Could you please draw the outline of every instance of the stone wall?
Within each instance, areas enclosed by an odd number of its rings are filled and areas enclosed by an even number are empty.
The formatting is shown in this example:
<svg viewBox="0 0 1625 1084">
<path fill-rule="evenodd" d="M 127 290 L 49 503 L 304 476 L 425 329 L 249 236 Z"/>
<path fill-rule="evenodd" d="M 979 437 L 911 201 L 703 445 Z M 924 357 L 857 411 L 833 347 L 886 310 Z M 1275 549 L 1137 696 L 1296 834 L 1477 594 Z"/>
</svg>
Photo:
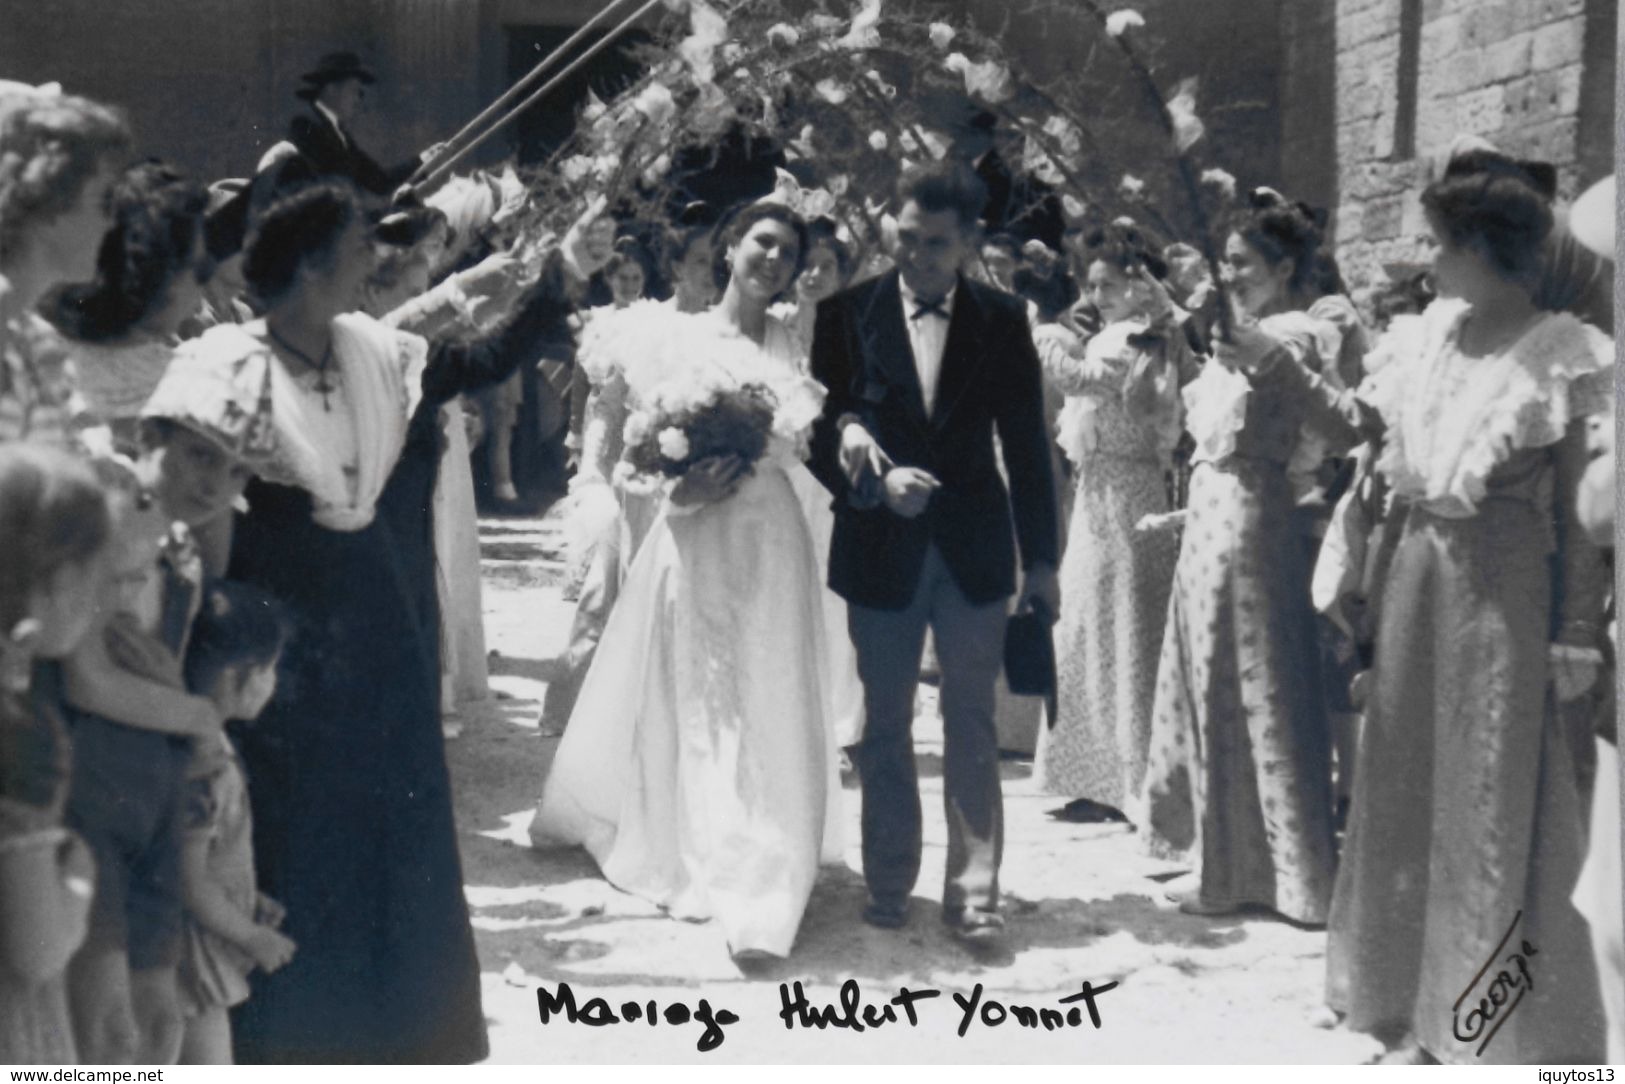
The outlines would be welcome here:
<svg viewBox="0 0 1625 1084">
<path fill-rule="evenodd" d="M 1588 144 L 1613 133 L 1612 96 L 1597 89 L 1613 87 L 1617 0 L 1420 0 L 1412 142 L 1406 146 L 1406 119 L 1401 116 L 1401 22 L 1406 0 L 1337 0 L 1336 150 L 1339 194 L 1335 231 L 1340 263 L 1351 288 L 1368 287 L 1384 281 L 1383 263 L 1422 259 L 1427 228 L 1419 200 L 1431 159 L 1445 151 L 1458 134 L 1480 135 L 1510 153 L 1552 161 L 1560 171 L 1560 193 L 1567 198 L 1611 168 L 1611 154 L 1598 155 Z"/>
</svg>

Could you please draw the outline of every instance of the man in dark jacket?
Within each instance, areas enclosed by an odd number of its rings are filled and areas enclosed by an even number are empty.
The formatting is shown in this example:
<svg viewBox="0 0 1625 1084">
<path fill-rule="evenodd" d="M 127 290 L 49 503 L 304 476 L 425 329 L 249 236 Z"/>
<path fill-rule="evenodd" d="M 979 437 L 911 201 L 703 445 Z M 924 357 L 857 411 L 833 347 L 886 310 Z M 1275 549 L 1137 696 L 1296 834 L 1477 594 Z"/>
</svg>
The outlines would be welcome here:
<svg viewBox="0 0 1625 1084">
<path fill-rule="evenodd" d="M 418 168 L 419 158 L 385 169 L 360 147 L 350 129 L 364 106 L 368 89 L 377 79 L 354 52 L 338 52 L 322 57 L 315 69 L 304 74 L 296 95 L 309 104 L 309 111 L 292 118 L 287 138 L 270 149 L 260 161 L 255 177 L 253 202 L 262 207 L 278 193 L 306 182 L 325 177 L 344 177 L 362 191 L 388 199 Z"/>
</svg>

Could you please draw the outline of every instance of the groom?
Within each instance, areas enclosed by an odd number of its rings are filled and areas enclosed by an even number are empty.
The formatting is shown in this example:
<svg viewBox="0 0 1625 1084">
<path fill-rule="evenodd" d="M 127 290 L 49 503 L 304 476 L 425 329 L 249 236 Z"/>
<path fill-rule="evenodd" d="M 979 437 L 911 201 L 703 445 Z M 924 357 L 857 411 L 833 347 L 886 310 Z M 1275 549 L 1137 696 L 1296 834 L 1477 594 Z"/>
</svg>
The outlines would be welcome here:
<svg viewBox="0 0 1625 1084">
<path fill-rule="evenodd" d="M 997 905 L 1003 825 L 994 707 L 1019 541 L 1023 579 L 1019 609 L 1038 608 L 1052 621 L 1058 611 L 1056 495 L 1037 357 L 1022 302 L 964 277 L 959 269 L 975 254 L 987 193 L 980 179 L 962 163 L 938 162 L 907 173 L 899 183 L 896 270 L 829 299 L 818 309 L 812 355 L 813 374 L 830 392 L 814 433 L 811 467 L 836 498 L 828 585 L 846 600 L 868 717 L 856 758 L 863 788 L 862 849 L 869 900 L 863 918 L 881 928 L 903 927 L 920 864 L 922 819 L 910 730 L 926 628 L 934 632 L 941 673 L 941 706 L 945 729 L 944 788 L 949 841 L 943 917 L 956 934 L 971 941 L 997 940 L 1003 928 Z M 995 461 L 995 429 L 1009 482 L 1008 494 Z"/>
</svg>

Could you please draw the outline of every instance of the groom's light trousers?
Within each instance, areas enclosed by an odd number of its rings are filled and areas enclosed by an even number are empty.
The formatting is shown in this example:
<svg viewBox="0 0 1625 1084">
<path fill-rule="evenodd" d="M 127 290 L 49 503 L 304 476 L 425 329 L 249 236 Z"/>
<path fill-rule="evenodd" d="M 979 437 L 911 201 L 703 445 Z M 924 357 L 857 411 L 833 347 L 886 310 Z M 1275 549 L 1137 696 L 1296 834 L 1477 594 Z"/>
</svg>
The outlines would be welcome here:
<svg viewBox="0 0 1625 1084">
<path fill-rule="evenodd" d="M 998 869 L 1002 854 L 1002 800 L 995 719 L 995 685 L 1002 671 L 1007 599 L 979 606 L 966 600 L 934 545 L 928 550 L 916 595 L 906 610 L 890 611 L 848 605 L 848 621 L 865 695 L 866 725 L 856 758 L 862 785 L 862 846 L 864 873 L 872 899 L 900 905 L 909 897 L 919 875 L 922 839 L 922 815 L 911 729 L 926 628 L 933 632 L 941 670 L 941 712 L 944 724 L 943 782 L 949 844 L 943 902 L 945 915 L 953 920 L 966 910 L 994 910 L 998 901 Z"/>
</svg>

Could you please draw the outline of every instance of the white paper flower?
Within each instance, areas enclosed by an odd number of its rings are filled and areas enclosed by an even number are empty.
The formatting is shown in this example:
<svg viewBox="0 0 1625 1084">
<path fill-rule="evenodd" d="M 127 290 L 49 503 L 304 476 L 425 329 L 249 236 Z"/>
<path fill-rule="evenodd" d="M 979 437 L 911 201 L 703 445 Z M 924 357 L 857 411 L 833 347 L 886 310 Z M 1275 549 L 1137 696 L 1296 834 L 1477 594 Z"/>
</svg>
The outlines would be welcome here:
<svg viewBox="0 0 1625 1084">
<path fill-rule="evenodd" d="M 690 8 L 691 34 L 679 44 L 678 53 L 693 73 L 696 80 L 702 83 L 709 83 L 714 77 L 713 53 L 727 40 L 728 26 L 725 18 L 703 0 L 692 0 Z"/>
<path fill-rule="evenodd" d="M 671 167 L 671 161 L 669 155 L 661 154 L 644 170 L 642 177 L 645 183 L 652 186 L 657 184 L 669 171 Z"/>
<path fill-rule="evenodd" d="M 920 149 L 920 144 L 910 132 L 906 129 L 899 133 L 898 144 L 900 152 L 906 155 L 916 155 Z"/>
<path fill-rule="evenodd" d="M 1217 190 L 1224 199 L 1231 200 L 1235 199 L 1237 188 L 1237 182 L 1235 177 L 1223 168 L 1213 167 L 1203 171 L 1199 177 L 1202 184 L 1211 186 Z"/>
<path fill-rule="evenodd" d="M 697 133 L 708 138 L 718 136 L 732 123 L 735 113 L 732 99 L 714 83 L 701 84 L 699 94 L 689 110 L 688 121 Z"/>
<path fill-rule="evenodd" d="M 765 35 L 767 42 L 785 47 L 794 47 L 801 39 L 800 31 L 786 23 L 778 23 L 769 28 Z"/>
<path fill-rule="evenodd" d="M 848 91 L 842 87 L 832 78 L 826 78 L 815 84 L 815 90 L 821 98 L 833 105 L 840 105 L 848 98 Z"/>
<path fill-rule="evenodd" d="M 952 53 L 944 60 L 945 67 L 962 75 L 968 93 L 993 103 L 1003 102 L 1014 95 L 1014 86 L 1008 69 L 995 61 L 972 62 L 963 53 Z"/>
<path fill-rule="evenodd" d="M 1205 127 L 1195 111 L 1196 77 L 1191 77 L 1181 81 L 1174 96 L 1166 105 L 1173 125 L 1175 143 L 1180 154 L 1187 151 L 1205 135 Z"/>
<path fill-rule="evenodd" d="M 861 6 L 854 16 L 848 32 L 836 42 L 839 47 L 854 50 L 868 49 L 877 46 L 880 40 L 878 28 L 883 0 L 862 0 Z"/>
<path fill-rule="evenodd" d="M 607 108 L 604 102 L 594 93 L 589 88 L 582 112 L 582 117 L 586 122 L 591 123 L 603 116 Z"/>
<path fill-rule="evenodd" d="M 1063 193 L 1061 198 L 1063 213 L 1069 224 L 1080 222 L 1084 219 L 1087 213 L 1087 204 L 1071 193 Z"/>
<path fill-rule="evenodd" d="M 592 158 L 585 155 L 575 155 L 565 160 L 560 166 L 561 174 L 566 182 L 573 187 L 579 185 L 592 173 L 594 162 Z"/>
<path fill-rule="evenodd" d="M 1113 38 L 1121 37 L 1126 31 L 1132 28 L 1142 28 L 1146 25 L 1143 17 L 1137 10 L 1125 8 L 1114 12 L 1107 16 L 1106 23 L 1106 32 Z"/>
<path fill-rule="evenodd" d="M 956 30 L 948 24 L 941 22 L 933 22 L 929 28 L 929 36 L 932 43 L 937 49 L 946 49 L 956 35 Z"/>
<path fill-rule="evenodd" d="M 896 86 L 889 83 L 882 77 L 878 71 L 871 70 L 865 73 L 865 78 L 874 84 L 876 88 L 883 97 L 889 100 L 895 98 L 897 91 Z"/>
<path fill-rule="evenodd" d="M 1146 182 L 1132 174 L 1125 174 L 1119 182 L 1119 192 L 1125 198 L 1131 200 L 1138 200 L 1144 198 L 1146 187 Z"/>
<path fill-rule="evenodd" d="M 656 81 L 648 84 L 633 100 L 632 107 L 656 126 L 663 126 L 675 116 L 677 109 L 676 103 L 670 91 L 663 83 Z"/>
<path fill-rule="evenodd" d="M 878 152 L 882 152 L 886 151 L 889 145 L 889 140 L 885 132 L 877 129 L 871 132 L 868 138 L 868 143 L 871 148 Z"/>
</svg>

